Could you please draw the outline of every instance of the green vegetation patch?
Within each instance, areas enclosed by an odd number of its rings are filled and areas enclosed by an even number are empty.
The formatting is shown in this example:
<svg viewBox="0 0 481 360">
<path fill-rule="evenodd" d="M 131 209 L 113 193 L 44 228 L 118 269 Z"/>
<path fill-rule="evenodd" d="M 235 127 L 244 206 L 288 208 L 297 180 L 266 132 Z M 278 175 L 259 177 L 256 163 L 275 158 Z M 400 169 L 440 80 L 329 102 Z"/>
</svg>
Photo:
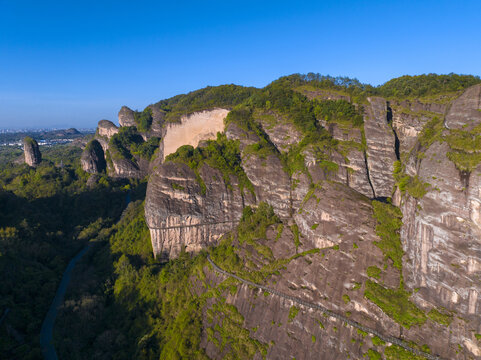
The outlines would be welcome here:
<svg viewBox="0 0 481 360">
<path fill-rule="evenodd" d="M 441 312 L 434 308 L 433 308 L 427 314 L 429 318 L 438 323 L 445 326 L 449 326 L 452 322 L 453 318 L 452 314 L 446 314 Z"/>
<path fill-rule="evenodd" d="M 369 349 L 367 353 L 363 356 L 368 356 L 366 357 L 370 360 L 382 360 L 382 357 L 380 353 L 375 350 L 371 349 Z"/>
<path fill-rule="evenodd" d="M 323 100 L 321 101 L 313 101 L 314 105 L 314 111 L 316 118 L 325 120 L 329 123 L 338 123 L 342 128 L 361 127 L 363 126 L 362 106 L 359 110 L 352 104 L 345 100 Z"/>
<path fill-rule="evenodd" d="M 294 321 L 293 320 L 297 315 L 300 310 L 299 307 L 295 306 L 291 306 L 290 311 L 289 309 L 288 320 L 290 322 Z"/>
<path fill-rule="evenodd" d="M 272 274 L 279 274 L 279 270 L 283 268 L 293 260 L 311 254 L 319 253 L 320 250 L 316 248 L 295 254 L 289 257 L 280 259 L 275 259 L 269 246 L 263 245 L 261 240 L 266 238 L 267 227 L 278 228 L 280 221 L 273 211 L 272 207 L 265 202 L 261 202 L 256 210 L 250 207 L 245 208 L 239 224 L 236 231 L 226 236 L 221 240 L 220 244 L 211 250 L 211 257 L 214 262 L 223 269 L 258 284 L 263 284 Z M 253 258 L 262 260 L 262 263 L 258 265 L 251 260 Z M 242 246 L 243 250 L 238 247 L 233 246 L 236 242 Z"/>
<path fill-rule="evenodd" d="M 380 269 L 376 266 L 369 266 L 367 269 L 367 275 L 370 277 L 380 279 L 380 277 L 381 269 Z"/>
<path fill-rule="evenodd" d="M 382 346 L 386 344 L 384 341 L 377 336 L 374 336 L 372 339 L 372 341 L 373 345 L 378 346 Z"/>
<path fill-rule="evenodd" d="M 159 145 L 160 139 L 157 137 L 151 137 L 148 141 L 144 141 L 142 137 L 138 132 L 136 128 L 132 126 L 133 127 L 121 127 L 118 133 L 112 136 L 109 142 L 109 147 L 112 152 L 112 156 L 115 158 L 120 159 L 134 160 L 134 155 L 137 155 L 148 160 L 152 158 Z"/>
<path fill-rule="evenodd" d="M 234 85 L 222 85 L 213 87 L 211 86 L 185 94 L 178 95 L 168 99 L 159 102 L 153 105 L 165 112 L 165 120 L 168 122 L 178 122 L 183 115 L 190 114 L 194 112 L 211 109 L 218 107 L 231 109 L 237 105 L 242 103 L 254 94 L 261 90 L 251 87 L 246 87 Z"/>
<path fill-rule="evenodd" d="M 472 172 L 481 161 L 481 124 L 469 131 L 452 129 L 445 138 L 451 149 L 451 151 L 447 153 L 448 158 L 453 162 L 460 171 Z"/>
<path fill-rule="evenodd" d="M 373 302 L 383 310 L 387 315 L 406 328 L 409 328 L 414 325 L 421 325 L 425 323 L 426 319 L 425 314 L 412 303 L 409 299 L 410 294 L 402 288 L 394 289 L 389 289 L 369 280 L 366 283 L 366 288 L 364 294 L 365 297 Z"/>
<path fill-rule="evenodd" d="M 146 132 L 150 130 L 152 123 L 153 120 L 152 115 L 152 110 L 149 106 L 142 111 L 143 112 L 137 112 L 139 111 L 134 112 L 134 119 L 137 126 L 137 129 L 142 132 Z"/>
<path fill-rule="evenodd" d="M 380 95 L 387 97 L 401 98 L 416 97 L 421 97 L 430 95 L 451 93 L 460 91 L 481 82 L 481 79 L 477 76 L 450 74 L 446 75 L 428 74 L 412 76 L 407 75 L 393 79 L 380 86 L 379 89 Z"/>
<path fill-rule="evenodd" d="M 421 356 L 414 355 L 414 354 L 397 345 L 392 345 L 384 349 L 384 354 L 386 358 L 386 360 L 425 360 L 425 357 Z"/>
<path fill-rule="evenodd" d="M 407 191 L 409 195 L 417 199 L 421 199 L 427 192 L 431 184 L 422 182 L 417 175 L 412 177 L 404 173 L 403 167 L 400 161 L 394 161 L 394 171 L 393 173 L 396 184 L 403 195 Z"/>
<path fill-rule="evenodd" d="M 244 318 L 235 306 L 228 304 L 221 300 L 214 304 L 210 310 L 216 319 L 222 320 L 216 324 L 207 332 L 209 341 L 213 342 L 217 347 L 220 352 L 223 352 L 223 358 L 228 359 L 252 359 L 258 352 L 265 358 L 267 352 L 268 346 L 250 337 L 250 331 L 244 327 Z"/>
<path fill-rule="evenodd" d="M 377 201 L 372 201 L 373 209 L 373 215 L 377 222 L 376 229 L 376 233 L 382 240 L 374 243 L 383 251 L 384 255 L 392 260 L 395 267 L 401 271 L 402 269 L 402 261 L 403 251 L 400 239 L 399 231 L 400 231 L 402 224 L 402 214 L 400 209 L 390 204 L 384 203 Z"/>
<path fill-rule="evenodd" d="M 167 156 L 165 161 L 180 162 L 188 165 L 195 173 L 203 194 L 205 194 L 206 189 L 205 184 L 200 176 L 199 171 L 204 163 L 212 167 L 221 171 L 223 176 L 224 181 L 228 187 L 232 188 L 230 182 L 230 175 L 236 176 L 239 183 L 240 190 L 248 189 L 254 195 L 254 188 L 244 171 L 241 165 L 241 159 L 238 141 L 230 140 L 223 134 L 219 133 L 216 140 L 208 140 L 206 146 L 194 148 L 188 144 L 181 147 L 174 153 Z"/>
</svg>

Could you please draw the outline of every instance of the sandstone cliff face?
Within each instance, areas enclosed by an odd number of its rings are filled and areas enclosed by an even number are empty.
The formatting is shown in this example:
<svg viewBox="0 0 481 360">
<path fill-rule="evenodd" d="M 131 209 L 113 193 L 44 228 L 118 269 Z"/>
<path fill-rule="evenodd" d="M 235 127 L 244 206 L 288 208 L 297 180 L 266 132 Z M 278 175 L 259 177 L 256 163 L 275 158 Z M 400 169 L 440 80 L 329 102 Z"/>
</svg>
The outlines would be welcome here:
<svg viewBox="0 0 481 360">
<path fill-rule="evenodd" d="M 223 132 L 224 128 L 224 120 L 230 110 L 224 109 L 214 109 L 195 113 L 182 117 L 180 123 L 168 123 L 165 130 L 165 135 L 162 143 L 164 159 L 168 155 L 175 152 L 181 145 L 191 145 L 195 147 L 199 144 L 200 141 L 216 138 L 217 132 Z"/>
<path fill-rule="evenodd" d="M 118 127 L 110 121 L 108 120 L 100 120 L 97 127 L 98 135 L 103 136 L 109 138 L 118 133 Z"/>
<path fill-rule="evenodd" d="M 124 127 L 131 126 L 136 126 L 135 120 L 134 111 L 129 108 L 126 106 L 122 106 L 118 114 L 118 117 L 119 125 Z"/>
<path fill-rule="evenodd" d="M 390 197 L 394 186 L 393 169 L 393 165 L 396 160 L 395 145 L 395 136 L 388 122 L 388 110 L 386 100 L 378 97 L 368 98 L 370 104 L 366 110 L 366 115 L 364 119 L 364 128 L 367 145 L 367 160 L 369 175 L 373 188 L 375 197 Z"/>
<path fill-rule="evenodd" d="M 476 85 L 466 90 L 458 99 L 453 102 L 445 119 L 445 126 L 449 129 L 459 129 L 470 130 L 475 126 L 481 122 L 481 85 Z"/>
<path fill-rule="evenodd" d="M 198 251 L 210 245 L 215 244 L 219 237 L 235 227 L 241 217 L 243 206 L 255 203 L 252 194 L 240 192 L 236 177 L 230 177 L 230 187 L 225 183 L 221 172 L 206 165 L 199 170 L 199 174 L 203 180 L 206 186 L 204 194 L 193 170 L 184 164 L 166 163 L 159 167 L 155 173 L 150 177 L 145 206 L 146 220 L 150 230 L 153 249 L 156 256 L 161 259 L 176 257 L 184 247 L 186 251 Z"/>
<path fill-rule="evenodd" d="M 25 163 L 30 166 L 34 167 L 38 166 L 41 162 L 42 158 L 37 141 L 29 137 L 25 137 L 24 142 L 23 140 L 24 153 Z"/>
<path fill-rule="evenodd" d="M 415 172 L 422 180 L 430 184 L 430 190 L 420 200 L 409 196 L 404 196 L 401 206 L 404 216 L 401 236 L 406 254 L 404 276 L 406 283 L 411 289 L 420 289 L 413 298 L 420 306 L 436 306 L 448 309 L 464 320 L 456 331 L 451 330 L 446 336 L 446 341 L 450 344 L 460 344 L 467 349 L 466 353 L 477 358 L 481 356 L 481 347 L 474 337 L 473 332 L 479 333 L 481 322 L 479 315 L 481 307 L 481 284 L 479 280 L 481 273 L 481 231 L 480 212 L 481 196 L 480 169 L 479 165 L 471 172 L 459 171 L 451 160 L 446 156 L 451 150 L 446 142 L 436 142 L 424 151 L 423 158 L 416 163 Z M 469 89 L 453 102 L 445 118 L 445 127 L 467 131 L 480 123 L 479 110 L 479 101 L 480 87 L 476 86 Z"/>
<path fill-rule="evenodd" d="M 150 231 L 153 250 L 157 258 L 164 260 L 175 258 L 181 251 L 196 252 L 218 243 L 223 236 L 236 228 L 245 206 L 267 202 L 283 222 L 283 232 L 270 228 L 265 239 L 258 242 L 272 251 L 276 261 L 285 261 L 285 266 L 266 280 L 268 286 L 310 302 L 321 305 L 382 333 L 429 346 L 432 353 L 447 359 L 481 358 L 480 343 L 475 334 L 481 333 L 481 242 L 481 165 L 470 171 L 459 171 L 448 155 L 451 151 L 446 139 L 451 129 L 468 131 L 481 123 L 480 107 L 481 89 L 479 85 L 468 89 L 451 103 L 422 102 L 417 100 L 391 102 L 379 97 L 369 98 L 365 109 L 363 126 L 353 126 L 318 120 L 338 144 L 326 151 L 324 162 L 319 160 L 315 144 L 304 147 L 300 153 L 304 167 L 290 172 L 286 169 L 286 155 L 303 140 L 303 133 L 288 119 L 270 110 L 253 112 L 253 121 L 261 127 L 261 132 L 230 122 L 224 130 L 224 120 L 229 110 L 215 109 L 184 116 L 179 124 L 165 124 L 163 111 L 152 105 L 152 131 L 143 135 L 145 140 L 154 133 L 161 134 L 162 140 L 156 160 L 149 163 L 139 158 L 121 159 L 111 154 L 112 174 L 127 177 L 141 177 L 150 174 L 145 205 L 145 216 Z M 383 351 L 392 344 L 379 345 L 377 341 L 334 317 L 326 317 L 302 307 L 293 318 L 288 315 L 295 303 L 286 299 L 264 294 L 246 285 L 238 284 L 235 290 L 225 293 L 226 302 L 235 306 L 244 318 L 243 327 L 259 342 L 269 344 L 266 358 L 327 359 L 364 359 L 369 350 Z M 166 156 L 186 144 L 196 146 L 222 132 L 238 144 L 242 168 L 254 190 L 240 190 L 239 180 L 233 175 L 228 183 L 220 170 L 204 164 L 196 172 L 184 163 L 163 162 Z M 400 239 L 404 253 L 400 268 L 377 246 L 381 240 L 373 210 L 372 199 L 384 201 L 391 196 L 403 213 Z M 386 302 L 405 295 L 424 318 L 422 325 L 404 326 L 366 296 L 367 284 L 371 282 L 383 287 L 385 292 L 406 291 L 387 296 Z M 428 148 L 421 147 L 420 138 L 427 124 L 438 117 L 444 125 Z M 405 175 L 427 185 L 427 194 L 410 195 L 398 177 Z M 224 354 L 205 332 L 201 341 L 208 355 L 216 360 Z M 119 113 L 120 126 L 135 125 L 134 112 L 123 107 Z M 107 153 L 109 132 L 116 130 L 105 123 L 97 144 Z M 225 279 L 211 269 L 206 269 L 208 281 L 217 284 Z M 266 265 L 265 257 L 259 254 L 248 259 L 254 264 Z M 429 315 L 434 310 L 450 320 L 443 324 Z M 393 175 L 395 160 L 400 160 L 405 173 Z M 91 154 L 85 161 L 89 169 L 98 168 Z M 237 244 L 240 255 L 245 256 L 253 250 Z M 258 150 L 264 134 L 270 149 Z M 212 302 L 205 307 L 205 324 L 209 323 L 207 314 Z M 324 93 L 311 96 L 328 96 Z"/>
<path fill-rule="evenodd" d="M 107 166 L 105 159 L 104 151 L 101 144 L 95 139 L 88 143 L 81 157 L 81 165 L 84 171 L 89 173 L 94 174 L 100 173 L 105 171 Z"/>
</svg>

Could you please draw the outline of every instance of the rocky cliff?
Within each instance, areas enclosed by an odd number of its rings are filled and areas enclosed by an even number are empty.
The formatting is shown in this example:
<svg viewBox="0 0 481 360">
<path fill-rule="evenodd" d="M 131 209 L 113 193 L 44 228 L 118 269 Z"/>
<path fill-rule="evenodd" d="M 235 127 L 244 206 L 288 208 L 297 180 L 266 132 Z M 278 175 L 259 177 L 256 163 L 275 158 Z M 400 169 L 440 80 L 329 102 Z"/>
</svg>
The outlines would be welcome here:
<svg viewBox="0 0 481 360">
<path fill-rule="evenodd" d="M 137 177 L 149 176 L 145 204 L 145 219 L 149 229 L 154 256 L 161 261 L 173 260 L 185 251 L 196 255 L 206 250 L 224 273 L 207 264 L 192 280 L 192 291 L 199 295 L 202 317 L 201 346 L 210 358 L 384 359 L 481 359 L 481 241 L 481 85 L 451 86 L 444 79 L 432 94 L 411 84 L 393 92 L 388 82 L 385 92 L 347 86 L 291 83 L 282 78 L 263 89 L 250 92 L 248 97 L 226 103 L 227 92 L 214 101 L 203 93 L 161 101 L 138 113 L 124 106 L 119 113 L 119 127 L 101 120 L 95 139 L 85 151 L 81 161 L 85 170 L 94 174 L 105 168 L 112 176 Z"/>
<path fill-rule="evenodd" d="M 317 118 L 322 130 L 314 141 L 287 115 L 272 109 L 250 111 L 249 120 L 238 121 L 233 114 L 227 115 L 225 131 L 228 140 L 237 143 L 241 167 L 251 186 L 251 191 L 241 191 L 238 180 L 232 177 L 227 182 L 223 168 L 205 164 L 198 170 L 189 167 L 187 162 L 180 164 L 167 161 L 155 170 L 149 181 L 145 211 L 155 254 L 165 259 L 177 255 L 182 249 L 195 252 L 223 241 L 223 235 L 232 233 L 242 216 L 242 209 L 248 205 L 269 204 L 282 223 L 283 233 L 271 227 L 259 244 L 271 250 L 273 258 L 238 243 L 236 253 L 247 266 L 259 269 L 279 261 L 286 264 L 274 274 L 261 279 L 263 283 L 282 292 L 322 306 L 344 315 L 381 333 L 411 342 L 421 350 L 449 359 L 481 358 L 479 310 L 480 306 L 481 242 L 481 211 L 479 126 L 480 122 L 480 84 L 441 101 L 387 99 L 380 97 L 369 97 L 357 107 L 362 116 L 362 125 L 330 120 L 321 116 Z M 225 294 L 227 303 L 235 306 L 243 317 L 243 326 L 257 342 L 268 345 L 267 358 L 312 358 L 337 359 L 385 356 L 391 360 L 408 356 L 402 349 L 369 336 L 335 318 L 326 317 L 275 295 L 263 295 L 249 286 L 240 284 L 235 292 Z M 203 338 L 203 345 L 211 358 L 223 358 L 214 338 L 221 335 L 216 330 Z M 212 283 L 221 284 L 227 278 L 209 270 L 205 270 Z M 351 99 L 335 97 L 329 100 L 323 90 L 322 101 L 344 101 Z M 209 308 L 216 307 L 213 303 L 206 308 L 206 324 L 210 323 Z M 387 203 L 392 198 L 398 208 Z"/>
<path fill-rule="evenodd" d="M 42 158 L 37 141 L 30 137 L 25 137 L 23 143 L 25 163 L 30 166 L 34 167 L 38 166 L 41 162 Z"/>
</svg>

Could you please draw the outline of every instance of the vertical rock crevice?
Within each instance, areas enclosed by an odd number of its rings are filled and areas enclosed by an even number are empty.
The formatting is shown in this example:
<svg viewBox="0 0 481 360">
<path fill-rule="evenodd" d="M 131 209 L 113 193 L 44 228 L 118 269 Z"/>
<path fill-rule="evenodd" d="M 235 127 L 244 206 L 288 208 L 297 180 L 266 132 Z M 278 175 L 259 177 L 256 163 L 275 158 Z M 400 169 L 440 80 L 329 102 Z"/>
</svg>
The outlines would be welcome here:
<svg viewBox="0 0 481 360">
<path fill-rule="evenodd" d="M 399 162 L 400 158 L 400 141 L 395 129 L 393 125 L 393 112 L 389 102 L 387 102 L 387 106 L 386 119 L 387 122 L 391 128 L 393 132 L 395 140 L 395 152 L 396 158 Z"/>
</svg>

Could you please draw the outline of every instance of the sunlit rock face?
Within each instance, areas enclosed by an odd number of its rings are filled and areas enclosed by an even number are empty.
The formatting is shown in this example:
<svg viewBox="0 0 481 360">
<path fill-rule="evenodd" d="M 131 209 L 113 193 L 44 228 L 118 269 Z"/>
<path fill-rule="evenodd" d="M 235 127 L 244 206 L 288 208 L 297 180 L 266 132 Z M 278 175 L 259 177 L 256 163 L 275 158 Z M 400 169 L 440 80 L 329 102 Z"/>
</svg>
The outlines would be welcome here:
<svg viewBox="0 0 481 360">
<path fill-rule="evenodd" d="M 167 259 L 176 257 L 182 249 L 190 252 L 199 250 L 215 243 L 219 237 L 236 226 L 242 214 L 243 207 L 254 203 L 253 195 L 248 192 L 240 192 L 236 178 L 231 175 L 229 185 L 225 183 L 221 172 L 206 165 L 199 170 L 199 174 L 202 178 L 205 185 L 205 194 L 193 170 L 184 164 L 164 163 L 151 175 L 148 186 L 145 207 L 146 220 L 150 230 L 154 254 L 161 259 Z"/>
<path fill-rule="evenodd" d="M 81 165 L 83 170 L 89 173 L 94 174 L 100 173 L 106 171 L 107 166 L 103 149 L 99 141 L 95 140 L 95 139 L 88 143 L 82 154 L 81 159 Z"/>
<path fill-rule="evenodd" d="M 470 130 L 481 123 L 481 84 L 469 88 L 457 99 L 452 103 L 446 116 L 445 121 L 445 126 L 449 129 L 457 129 Z"/>
<path fill-rule="evenodd" d="M 118 114 L 118 117 L 119 125 L 123 127 L 132 126 L 136 126 L 134 111 L 132 110 L 126 106 L 122 106 Z"/>
<path fill-rule="evenodd" d="M 30 166 L 34 167 L 38 166 L 41 162 L 42 160 L 42 156 L 37 141 L 33 139 L 30 137 L 25 137 L 24 141 L 23 142 L 25 163 Z"/>
<path fill-rule="evenodd" d="M 166 124 L 165 135 L 163 139 L 163 154 L 164 158 L 168 155 L 175 152 L 181 145 L 191 145 L 195 147 L 203 140 L 215 139 L 217 132 L 223 132 L 224 128 L 224 120 L 230 110 L 222 109 L 214 109 L 194 113 L 182 117 L 179 123 L 172 123 Z"/>
<path fill-rule="evenodd" d="M 367 160 L 369 175 L 373 188 L 375 197 L 390 197 L 392 193 L 394 185 L 393 170 L 393 165 L 396 160 L 395 145 L 395 136 L 391 127 L 388 123 L 388 109 L 386 100 L 378 97 L 368 98 L 369 104 L 366 108 L 366 114 L 364 118 L 364 128 L 367 146 Z"/>
<path fill-rule="evenodd" d="M 100 136 L 103 136 L 109 138 L 113 136 L 114 134 L 118 133 L 118 128 L 115 124 L 108 120 L 100 120 L 97 127 L 97 131 Z"/>
</svg>

